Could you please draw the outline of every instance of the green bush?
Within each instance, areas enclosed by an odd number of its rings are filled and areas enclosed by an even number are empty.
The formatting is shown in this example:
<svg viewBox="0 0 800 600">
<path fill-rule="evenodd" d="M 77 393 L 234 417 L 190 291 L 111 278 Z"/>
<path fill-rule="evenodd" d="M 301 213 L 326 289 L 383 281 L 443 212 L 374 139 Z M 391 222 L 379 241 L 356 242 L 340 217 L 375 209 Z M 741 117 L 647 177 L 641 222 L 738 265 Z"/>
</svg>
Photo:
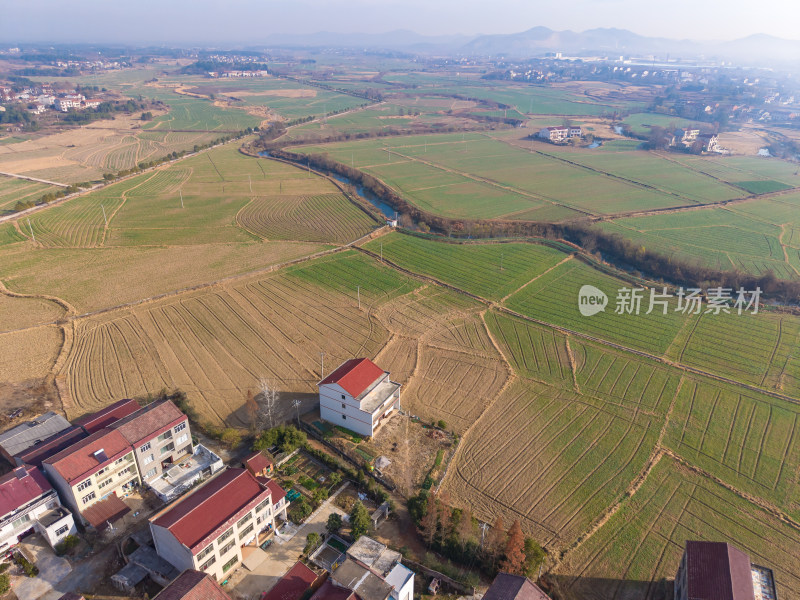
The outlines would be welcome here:
<svg viewBox="0 0 800 600">
<path fill-rule="evenodd" d="M 10 579 L 8 574 L 3 573 L 0 577 L 0 595 L 3 595 L 9 592 L 11 588 Z"/>
<path fill-rule="evenodd" d="M 305 498 L 301 498 L 300 500 L 292 503 L 288 513 L 289 518 L 293 523 L 298 524 L 304 521 L 312 512 L 311 506 Z"/>
<path fill-rule="evenodd" d="M 4 563 L 0 563 L 0 573 L 5 573 L 3 572 L 7 571 L 10 566 L 10 563 L 6 562 L 2 562 Z"/>
<path fill-rule="evenodd" d="M 446 429 L 446 423 L 444 420 L 440 420 L 436 423 L 438 427 L 442 429 Z"/>
<path fill-rule="evenodd" d="M 322 540 L 318 533 L 312 532 L 307 535 L 307 542 L 304 548 L 304 553 L 309 554 L 313 552 L 320 544 Z"/>
<path fill-rule="evenodd" d="M 55 551 L 57 555 L 61 556 L 67 553 L 75 547 L 80 541 L 78 537 L 74 535 L 68 535 L 60 542 L 55 546 Z"/>
<path fill-rule="evenodd" d="M 341 516 L 337 513 L 331 513 L 328 518 L 326 525 L 326 529 L 330 534 L 336 533 L 342 528 L 343 524 L 343 520 Z"/>
<path fill-rule="evenodd" d="M 21 553 L 18 552 L 14 554 L 14 558 L 15 562 L 19 565 L 28 577 L 34 577 L 39 574 L 39 569 L 33 564 L 24 557 Z"/>
</svg>

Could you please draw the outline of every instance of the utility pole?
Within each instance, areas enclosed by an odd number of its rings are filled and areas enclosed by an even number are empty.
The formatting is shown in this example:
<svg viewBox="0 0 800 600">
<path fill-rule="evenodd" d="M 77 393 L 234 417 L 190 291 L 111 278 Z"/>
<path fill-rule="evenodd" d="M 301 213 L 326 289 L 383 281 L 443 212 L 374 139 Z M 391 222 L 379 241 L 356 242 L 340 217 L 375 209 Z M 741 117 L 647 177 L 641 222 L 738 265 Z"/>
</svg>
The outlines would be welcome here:
<svg viewBox="0 0 800 600">
<path fill-rule="evenodd" d="M 250 193 L 252 194 L 252 182 L 251 177 L 248 173 L 248 177 Z"/>
<path fill-rule="evenodd" d="M 28 221 L 29 228 L 33 242 L 35 243 L 35 236 L 33 232 L 31 224 L 29 218 L 27 218 L 27 223 Z"/>
<path fill-rule="evenodd" d="M 359 310 L 361 310 L 360 297 L 360 286 L 357 286 L 358 307 Z"/>
<path fill-rule="evenodd" d="M 325 379 L 324 378 L 324 360 L 325 352 L 323 351 L 320 352 L 321 358 L 321 378 Z"/>
<path fill-rule="evenodd" d="M 101 207 L 103 213 L 106 229 L 108 226 L 108 224 L 103 204 Z"/>
<path fill-rule="evenodd" d="M 300 423 L 299 414 L 299 408 L 302 402 L 298 399 L 294 399 L 292 403 L 293 407 L 297 408 L 296 409 L 298 425 Z"/>
<path fill-rule="evenodd" d="M 479 527 L 482 531 L 481 536 L 480 548 L 483 549 L 483 545 L 485 536 L 485 533 L 489 526 L 488 523 L 483 522 Z"/>
<path fill-rule="evenodd" d="M 503 271 L 503 254 L 501 251 L 500 264 L 500 271 Z"/>
<path fill-rule="evenodd" d="M 182 209 L 184 208 L 184 204 L 182 196 L 182 190 L 179 190 L 180 196 L 180 200 Z"/>
</svg>

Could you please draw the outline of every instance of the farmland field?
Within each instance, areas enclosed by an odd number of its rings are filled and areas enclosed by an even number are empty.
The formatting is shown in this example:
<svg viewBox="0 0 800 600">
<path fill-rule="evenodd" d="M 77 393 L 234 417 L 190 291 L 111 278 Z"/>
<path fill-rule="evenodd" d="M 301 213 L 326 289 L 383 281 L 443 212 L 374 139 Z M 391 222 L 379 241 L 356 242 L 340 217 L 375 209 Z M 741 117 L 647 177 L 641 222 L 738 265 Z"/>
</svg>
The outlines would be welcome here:
<svg viewBox="0 0 800 600">
<path fill-rule="evenodd" d="M 569 600 L 592 598 L 603 600 L 617 598 L 637 598 L 645 600 L 659 600 L 672 597 L 672 580 L 678 568 L 686 540 L 726 541 L 748 553 L 755 564 L 768 565 L 774 572 L 778 597 L 792 600 L 800 598 L 800 582 L 796 569 L 800 556 L 800 532 L 725 488 L 677 463 L 668 457 L 663 457 L 636 495 L 624 501 L 622 508 L 600 529 L 563 562 L 551 579 L 555 581 L 563 597 Z"/>
<path fill-rule="evenodd" d="M 446 281 L 462 289 L 486 298 L 498 300 L 512 293 L 535 277 L 569 256 L 562 252 L 545 246 L 530 244 L 447 244 L 401 234 L 393 233 L 367 243 L 364 247 L 402 267 Z"/>
</svg>

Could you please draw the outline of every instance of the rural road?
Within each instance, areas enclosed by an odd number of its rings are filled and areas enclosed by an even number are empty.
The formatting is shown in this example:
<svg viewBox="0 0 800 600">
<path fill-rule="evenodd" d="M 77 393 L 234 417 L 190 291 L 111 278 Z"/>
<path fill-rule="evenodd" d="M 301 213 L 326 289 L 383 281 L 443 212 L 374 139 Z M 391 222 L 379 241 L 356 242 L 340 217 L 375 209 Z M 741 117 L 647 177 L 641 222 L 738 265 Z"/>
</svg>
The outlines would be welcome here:
<svg viewBox="0 0 800 600">
<path fill-rule="evenodd" d="M 60 183 L 19 174 L 4 172 L 0 171 L 0 175 L 15 178 L 57 186 L 62 187 L 70 187 L 66 184 Z"/>
</svg>

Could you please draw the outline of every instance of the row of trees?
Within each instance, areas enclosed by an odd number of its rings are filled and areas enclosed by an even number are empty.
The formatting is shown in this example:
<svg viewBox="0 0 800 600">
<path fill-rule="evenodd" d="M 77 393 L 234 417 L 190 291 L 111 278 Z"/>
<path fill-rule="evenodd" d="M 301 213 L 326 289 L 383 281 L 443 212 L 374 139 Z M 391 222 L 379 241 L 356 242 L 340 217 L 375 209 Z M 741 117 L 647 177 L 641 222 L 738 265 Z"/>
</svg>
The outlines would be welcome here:
<svg viewBox="0 0 800 600">
<path fill-rule="evenodd" d="M 539 567 L 547 555 L 534 539 L 525 537 L 517 519 L 506 532 L 502 517 L 498 517 L 492 527 L 480 526 L 469 509 L 452 508 L 447 492 L 435 493 L 423 490 L 408 501 L 408 508 L 426 545 L 431 549 L 440 553 L 453 561 L 470 568 L 478 568 L 489 576 L 494 576 L 498 570 L 535 578 Z"/>
</svg>

